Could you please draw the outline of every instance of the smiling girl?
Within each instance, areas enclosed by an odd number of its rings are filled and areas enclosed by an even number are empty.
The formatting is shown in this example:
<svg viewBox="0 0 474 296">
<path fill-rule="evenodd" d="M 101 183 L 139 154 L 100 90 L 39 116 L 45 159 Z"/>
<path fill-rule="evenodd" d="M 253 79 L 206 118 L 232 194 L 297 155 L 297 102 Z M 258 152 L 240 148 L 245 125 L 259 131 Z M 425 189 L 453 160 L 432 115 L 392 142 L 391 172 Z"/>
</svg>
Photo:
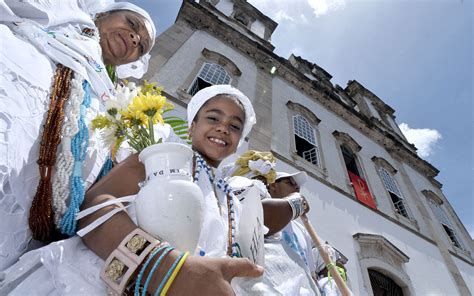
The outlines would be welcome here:
<svg viewBox="0 0 474 296">
<path fill-rule="evenodd" d="M 172 295 L 235 295 L 229 282 L 235 277 L 257 277 L 262 275 L 264 269 L 245 258 L 228 258 L 239 254 L 233 242 L 234 226 L 238 225 L 240 208 L 239 201 L 226 190 L 225 182 L 220 171 L 217 167 L 223 159 L 235 152 L 238 146 L 248 134 L 256 120 L 254 111 L 249 99 L 238 90 L 228 85 L 219 85 L 206 88 L 198 92 L 189 102 L 187 111 L 189 126 L 189 133 L 192 138 L 192 146 L 195 153 L 195 167 L 194 178 L 204 196 L 203 222 L 196 252 L 183 260 L 179 272 L 175 276 L 168 292 Z M 52 257 L 62 259 L 53 263 L 54 268 L 50 268 L 47 264 L 35 271 L 34 275 L 48 278 L 41 282 L 32 280 L 35 276 L 28 277 L 15 292 L 20 294 L 34 287 L 54 285 L 61 295 L 77 292 L 76 287 L 91 294 L 98 293 L 105 293 L 105 285 L 98 277 L 99 270 L 104 267 L 103 261 L 98 259 L 95 254 L 104 259 L 114 252 L 119 244 L 126 243 L 128 234 L 139 230 L 128 214 L 122 211 L 114 215 L 108 220 L 83 237 L 83 241 L 93 252 L 85 248 L 79 238 L 75 238 L 52 244 L 31 254 L 7 271 L 11 274 L 17 274 L 26 267 L 47 262 Z M 138 183 L 145 178 L 144 168 L 135 154 L 116 166 L 87 192 L 83 209 L 108 201 L 113 201 L 118 197 L 136 194 L 139 190 Z M 143 274 L 143 279 L 149 278 L 149 284 L 144 288 L 147 292 L 154 293 L 172 269 L 173 263 L 180 261 L 181 253 L 177 250 L 171 250 L 159 262 L 158 255 L 150 259 L 150 266 L 157 262 L 159 267 L 152 271 L 148 267 Z M 121 205 L 110 205 L 80 220 L 80 227 L 83 228 Z M 126 278 L 132 283 L 136 278 Z M 230 214 L 235 214 L 232 221 Z"/>
</svg>

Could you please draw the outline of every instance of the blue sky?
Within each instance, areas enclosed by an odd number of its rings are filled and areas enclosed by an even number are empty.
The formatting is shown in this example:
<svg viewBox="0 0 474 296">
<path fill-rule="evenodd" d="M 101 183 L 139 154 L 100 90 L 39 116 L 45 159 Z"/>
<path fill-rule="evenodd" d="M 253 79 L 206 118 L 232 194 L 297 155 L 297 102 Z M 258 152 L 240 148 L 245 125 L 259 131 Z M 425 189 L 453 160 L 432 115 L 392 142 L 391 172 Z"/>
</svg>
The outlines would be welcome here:
<svg viewBox="0 0 474 296">
<path fill-rule="evenodd" d="M 396 118 L 408 139 L 417 146 L 419 155 L 440 170 L 437 180 L 443 184 L 443 191 L 468 231 L 474 236 L 474 201 L 473 186 L 474 182 L 473 117 L 473 3 L 468 0 L 394 0 L 387 1 L 367 0 L 249 0 L 251 4 L 279 23 L 272 37 L 272 42 L 278 55 L 287 58 L 293 53 L 319 65 L 332 75 L 332 83 L 345 87 L 348 80 L 355 79 L 396 110 Z M 181 4 L 180 0 L 132 0 L 148 10 L 158 26 L 158 34 L 173 24 Z"/>
</svg>

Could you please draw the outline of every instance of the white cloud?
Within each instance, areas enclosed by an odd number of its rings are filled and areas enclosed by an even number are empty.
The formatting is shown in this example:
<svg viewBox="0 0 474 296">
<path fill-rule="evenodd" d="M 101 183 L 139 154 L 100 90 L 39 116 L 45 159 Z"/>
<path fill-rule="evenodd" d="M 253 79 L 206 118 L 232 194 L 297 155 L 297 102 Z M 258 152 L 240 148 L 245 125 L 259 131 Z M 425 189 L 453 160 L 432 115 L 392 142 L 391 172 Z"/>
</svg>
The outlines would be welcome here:
<svg viewBox="0 0 474 296">
<path fill-rule="evenodd" d="M 345 0 L 307 0 L 308 4 L 310 5 L 313 10 L 316 17 L 318 17 L 327 13 L 330 11 L 334 11 L 336 10 L 343 9 L 345 6 Z"/>
<path fill-rule="evenodd" d="M 304 13 L 300 14 L 300 18 L 302 23 L 304 24 L 308 24 L 308 20 L 304 14 L 302 14 Z"/>
<path fill-rule="evenodd" d="M 249 0 L 249 2 L 263 13 L 271 18 L 280 24 L 285 23 L 290 23 L 294 25 L 303 24 L 308 23 L 309 14 L 312 12 L 308 8 L 307 0 Z"/>
<path fill-rule="evenodd" d="M 434 153 L 434 148 L 437 143 L 442 137 L 438 131 L 434 129 L 421 129 L 411 128 L 405 123 L 400 123 L 399 127 L 407 139 L 410 143 L 414 144 L 417 149 L 417 154 L 421 157 L 428 157 Z"/>
<path fill-rule="evenodd" d="M 277 22 L 279 22 L 283 20 L 292 21 L 294 21 L 294 18 L 288 15 L 285 11 L 281 10 L 279 10 L 275 15 L 274 20 Z"/>
</svg>

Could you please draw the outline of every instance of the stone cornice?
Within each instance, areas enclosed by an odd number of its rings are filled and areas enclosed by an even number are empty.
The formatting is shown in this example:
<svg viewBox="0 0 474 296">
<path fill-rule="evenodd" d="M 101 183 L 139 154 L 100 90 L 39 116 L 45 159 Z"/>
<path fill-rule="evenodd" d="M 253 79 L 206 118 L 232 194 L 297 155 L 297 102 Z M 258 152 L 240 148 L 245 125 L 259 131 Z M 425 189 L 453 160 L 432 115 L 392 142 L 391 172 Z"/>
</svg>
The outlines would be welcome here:
<svg viewBox="0 0 474 296">
<path fill-rule="evenodd" d="M 308 120 L 309 120 L 312 125 L 317 126 L 320 122 L 321 120 L 310 110 L 306 107 L 298 103 L 293 102 L 289 100 L 286 104 L 287 107 L 291 110 L 301 114 Z"/>
<path fill-rule="evenodd" d="M 432 183 L 440 188 L 440 183 L 433 179 L 439 171 L 430 164 L 420 158 L 413 152 L 403 145 L 402 140 L 376 126 L 368 117 L 347 106 L 336 96 L 334 87 L 317 81 L 312 81 L 303 74 L 293 67 L 289 61 L 275 54 L 269 49 L 239 32 L 225 23 L 198 3 L 190 0 L 184 0 L 178 15 L 177 19 L 181 19 L 187 22 L 196 29 L 205 31 L 219 39 L 253 59 L 258 68 L 269 73 L 271 67 L 277 67 L 276 75 L 282 78 L 304 93 L 309 97 L 318 102 L 337 115 L 345 120 L 355 128 L 387 149 L 391 154 L 405 162 L 429 178 Z"/>
<path fill-rule="evenodd" d="M 235 19 L 227 16 L 220 11 L 213 5 L 206 2 L 202 2 L 201 4 L 195 3 L 191 0 L 183 0 L 183 3 L 179 12 L 177 18 L 180 18 L 183 9 L 188 9 L 187 4 L 190 4 L 201 10 L 204 9 L 203 12 L 209 16 L 206 10 L 210 11 L 215 14 L 211 16 L 217 19 L 217 15 L 225 19 L 233 25 L 236 26 L 242 30 L 245 30 L 245 32 L 260 42 L 260 45 L 271 51 L 274 51 L 274 46 L 269 41 L 264 39 L 253 32 Z M 220 25 L 220 29 L 225 30 L 230 25 L 220 20 L 218 21 L 223 23 Z M 242 33 L 235 29 L 237 28 L 231 28 L 240 34 Z M 205 24 L 209 24 L 208 19 L 207 19 Z M 197 29 L 204 29 L 198 26 Z M 256 42 L 254 41 L 249 38 L 252 42 Z M 276 24 L 274 29 L 273 27 L 273 31 L 276 27 Z M 247 36 L 244 37 L 248 38 Z"/>
<path fill-rule="evenodd" d="M 227 67 L 234 76 L 238 76 L 240 77 L 242 73 L 238 67 L 231 60 L 224 56 L 219 53 L 210 50 L 206 48 L 204 48 L 201 53 L 205 57 L 209 59 L 211 59 L 215 61 L 220 65 L 224 67 Z"/>
<path fill-rule="evenodd" d="M 370 98 L 377 108 L 385 113 L 392 115 L 395 111 L 394 109 L 389 106 L 382 100 L 377 96 L 363 86 L 358 82 L 355 80 L 350 80 L 345 90 L 352 96 L 358 93 Z"/>
<path fill-rule="evenodd" d="M 377 166 L 382 167 L 389 171 L 391 174 L 395 174 L 397 173 L 397 169 L 396 169 L 387 161 L 383 158 L 375 156 L 374 155 L 371 159 Z"/>
<path fill-rule="evenodd" d="M 441 205 L 445 202 L 437 195 L 432 191 L 430 190 L 422 190 L 423 195 L 428 199 L 433 200 L 436 204 Z"/>
<path fill-rule="evenodd" d="M 352 150 L 352 151 L 356 153 L 360 151 L 362 148 L 349 134 L 335 130 L 333 133 L 332 133 L 335 138 L 342 143 L 344 143 L 349 146 Z"/>
<path fill-rule="evenodd" d="M 259 10 L 245 0 L 235 0 L 235 3 L 239 5 L 242 9 L 252 17 L 257 20 L 262 21 L 272 33 L 276 28 L 278 25 L 278 23 L 259 11 Z"/>
<path fill-rule="evenodd" d="M 384 237 L 380 235 L 372 234 L 361 233 L 357 233 L 352 236 L 360 245 L 363 258 L 370 256 L 373 256 L 373 253 L 363 251 L 368 249 L 373 248 L 381 250 L 383 256 L 380 256 L 379 260 L 380 259 L 386 260 L 388 264 L 396 264 L 398 268 L 402 269 L 402 264 L 409 262 L 409 257 Z"/>
</svg>

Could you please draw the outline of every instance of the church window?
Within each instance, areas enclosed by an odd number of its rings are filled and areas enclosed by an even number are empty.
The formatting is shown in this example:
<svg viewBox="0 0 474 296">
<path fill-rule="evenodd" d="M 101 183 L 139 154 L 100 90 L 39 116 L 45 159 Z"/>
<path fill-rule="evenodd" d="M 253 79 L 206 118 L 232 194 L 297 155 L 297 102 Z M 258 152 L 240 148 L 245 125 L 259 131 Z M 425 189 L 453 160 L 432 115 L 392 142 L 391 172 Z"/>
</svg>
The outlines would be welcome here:
<svg viewBox="0 0 474 296">
<path fill-rule="evenodd" d="M 452 245 L 458 248 L 462 249 L 462 247 L 450 220 L 444 211 L 439 204 L 432 200 L 430 200 L 430 206 L 433 212 L 441 224 L 449 239 Z"/>
<path fill-rule="evenodd" d="M 230 84 L 231 80 L 231 76 L 228 73 L 225 68 L 217 64 L 211 63 L 204 63 L 199 73 L 191 85 L 188 92 L 192 96 L 200 90 L 209 86 L 217 84 Z"/>
<path fill-rule="evenodd" d="M 410 218 L 410 216 L 408 208 L 396 182 L 391 174 L 384 168 L 380 166 L 379 173 L 381 178 L 386 189 L 391 198 L 391 200 L 395 209 L 395 212 L 407 218 Z"/>
<path fill-rule="evenodd" d="M 369 269 L 368 271 L 371 285 L 373 293 L 373 295 L 377 295 L 398 296 L 403 296 L 403 291 L 401 287 L 393 280 L 385 275 L 373 269 Z"/>
<path fill-rule="evenodd" d="M 304 116 L 298 115 L 293 116 L 293 123 L 295 142 L 296 150 L 298 155 L 314 165 L 320 166 L 320 159 L 319 150 L 318 146 L 316 142 L 315 130 Z"/>
</svg>

